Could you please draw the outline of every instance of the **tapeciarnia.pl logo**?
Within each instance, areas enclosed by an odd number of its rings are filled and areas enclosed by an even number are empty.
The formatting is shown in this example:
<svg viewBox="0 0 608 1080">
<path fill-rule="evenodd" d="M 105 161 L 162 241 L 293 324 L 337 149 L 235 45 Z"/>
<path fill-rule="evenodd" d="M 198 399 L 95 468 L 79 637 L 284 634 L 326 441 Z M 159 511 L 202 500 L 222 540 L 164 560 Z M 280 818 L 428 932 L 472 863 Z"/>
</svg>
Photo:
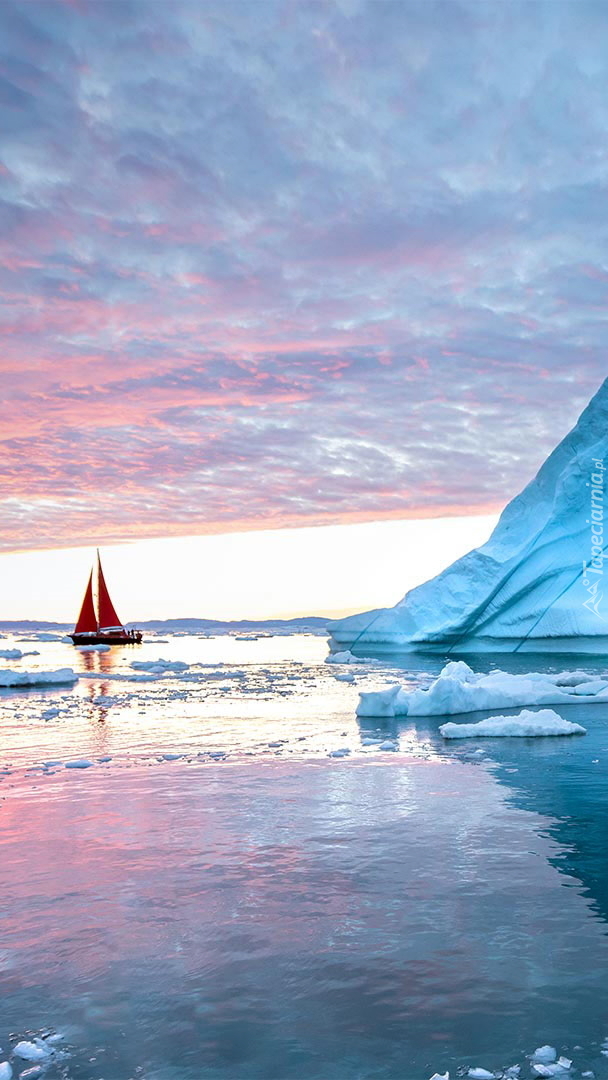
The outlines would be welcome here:
<svg viewBox="0 0 608 1080">
<path fill-rule="evenodd" d="M 604 472 L 605 468 L 603 459 L 592 459 L 593 470 L 587 487 L 590 487 L 590 517 L 585 523 L 591 526 L 590 539 L 590 551 L 591 557 L 589 562 L 583 560 L 583 585 L 589 595 L 582 605 L 591 611 L 601 619 L 605 618 L 600 614 L 599 606 L 603 597 L 602 583 L 604 559 Z"/>
</svg>

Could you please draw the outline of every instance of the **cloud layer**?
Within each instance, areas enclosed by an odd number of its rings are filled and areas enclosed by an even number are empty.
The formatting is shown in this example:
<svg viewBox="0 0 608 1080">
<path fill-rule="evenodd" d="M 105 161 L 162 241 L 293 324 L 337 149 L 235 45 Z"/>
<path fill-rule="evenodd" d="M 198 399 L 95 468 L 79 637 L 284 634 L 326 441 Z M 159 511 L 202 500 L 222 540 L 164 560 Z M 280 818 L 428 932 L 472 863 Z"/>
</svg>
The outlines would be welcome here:
<svg viewBox="0 0 608 1080">
<path fill-rule="evenodd" d="M 520 488 L 571 424 L 604 375 L 608 276 L 608 30 L 603 3 L 486 4 L 344 0 L 324 2 L 150 4 L 133 0 L 4 3 L 0 10 L 0 297 L 2 328 L 2 488 L 0 545 L 5 549 L 99 542 L 135 537 L 496 509 Z"/>
</svg>

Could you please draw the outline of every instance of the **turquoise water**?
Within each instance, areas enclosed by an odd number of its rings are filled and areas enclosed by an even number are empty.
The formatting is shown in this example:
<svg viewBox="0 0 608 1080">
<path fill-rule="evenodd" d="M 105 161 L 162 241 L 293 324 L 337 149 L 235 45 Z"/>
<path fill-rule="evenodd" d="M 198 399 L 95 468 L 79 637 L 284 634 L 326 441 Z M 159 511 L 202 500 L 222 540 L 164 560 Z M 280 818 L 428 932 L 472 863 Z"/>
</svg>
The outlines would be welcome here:
<svg viewBox="0 0 608 1080">
<path fill-rule="evenodd" d="M 399 753 L 380 753 L 359 742 L 377 724 L 353 718 L 358 686 L 383 685 L 399 668 L 356 671 L 355 684 L 341 683 L 323 662 L 323 641 L 308 638 L 236 643 L 173 641 L 152 653 L 215 664 L 232 652 L 226 673 L 248 669 L 223 692 L 211 688 L 213 665 L 187 679 L 124 683 L 133 654 L 114 659 L 104 694 L 100 694 L 95 670 L 73 690 L 4 694 L 0 703 L 3 773 L 0 783 L 0 1001 L 0 1047 L 52 1027 L 63 1034 L 70 1056 L 46 1072 L 79 1080 L 250 1080 L 312 1078 L 332 1080 L 428 1080 L 432 1073 L 478 1066 L 497 1071 L 518 1062 L 529 1077 L 528 1054 L 547 1041 L 602 1080 L 608 1074 L 599 1044 L 608 1034 L 607 968 L 608 870 L 605 847 L 608 800 L 608 708 L 569 705 L 562 714 L 584 724 L 589 733 L 581 738 L 474 740 L 448 745 L 437 734 L 441 719 L 391 722 L 380 730 L 398 739 Z M 85 771 L 36 765 L 38 760 L 58 753 L 94 761 Z M 425 660 L 413 671 L 406 678 L 422 685 L 431 672 Z M 348 744 L 351 756 L 330 760 L 329 749 Z M 220 746 L 227 755 L 221 762 L 209 756 Z M 62 646 L 48 643 L 48 655 L 56 658 Z M 59 714 L 42 720 L 54 700 Z"/>
</svg>

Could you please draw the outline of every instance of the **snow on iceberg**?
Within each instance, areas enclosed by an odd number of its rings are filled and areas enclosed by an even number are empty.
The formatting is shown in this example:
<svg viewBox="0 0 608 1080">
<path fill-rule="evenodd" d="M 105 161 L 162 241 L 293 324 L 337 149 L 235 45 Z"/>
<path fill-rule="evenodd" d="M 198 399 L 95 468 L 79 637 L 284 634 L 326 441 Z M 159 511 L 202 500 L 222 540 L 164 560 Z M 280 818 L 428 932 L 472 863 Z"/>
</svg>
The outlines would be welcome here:
<svg viewBox="0 0 608 1080">
<path fill-rule="evenodd" d="M 78 677 L 71 668 L 64 668 L 53 671 L 46 671 L 18 672 L 10 670 L 0 670 L 0 687 L 39 686 L 56 684 L 65 685 L 72 684 L 78 681 Z"/>
<path fill-rule="evenodd" d="M 507 505 L 490 539 L 483 546 L 468 553 L 431 580 L 409 591 L 394 608 L 365 612 L 328 625 L 335 649 L 374 644 L 393 646 L 435 648 L 468 652 L 492 649 L 539 651 L 548 644 L 563 651 L 598 652 L 608 648 L 608 595 L 604 594 L 602 574 L 607 540 L 603 524 L 604 512 L 605 470 L 608 465 L 608 378 L 580 417 L 573 431 L 561 442 L 523 492 Z"/>
<path fill-rule="evenodd" d="M 553 674 L 533 672 L 524 674 L 514 674 L 498 671 L 487 674 L 476 673 L 463 661 L 452 661 L 446 665 L 428 689 L 406 690 L 397 684 L 380 691 L 360 693 L 360 700 L 356 711 L 358 716 L 380 717 L 449 715 L 486 710 L 578 703 L 608 702 L 608 681 L 597 680 L 595 676 L 586 675 L 587 683 L 596 687 L 595 692 L 584 695 L 580 694 L 581 684 L 573 686 L 560 682 L 563 676 L 569 677 L 571 673 Z"/>
<path fill-rule="evenodd" d="M 475 723 L 461 724 L 450 722 L 440 726 L 439 731 L 445 739 L 477 738 L 481 736 L 498 737 L 562 736 L 560 735 L 586 734 L 586 729 L 580 725 L 563 719 L 552 709 L 545 709 L 535 712 L 526 709 L 514 716 L 497 715 Z"/>
</svg>

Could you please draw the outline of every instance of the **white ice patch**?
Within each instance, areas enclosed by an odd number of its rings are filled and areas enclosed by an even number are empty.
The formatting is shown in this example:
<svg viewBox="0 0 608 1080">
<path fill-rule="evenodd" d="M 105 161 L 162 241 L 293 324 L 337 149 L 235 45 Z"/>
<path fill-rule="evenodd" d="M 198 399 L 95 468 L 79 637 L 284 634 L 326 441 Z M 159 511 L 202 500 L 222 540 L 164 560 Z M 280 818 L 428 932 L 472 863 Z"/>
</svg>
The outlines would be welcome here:
<svg viewBox="0 0 608 1080">
<path fill-rule="evenodd" d="M 608 685 L 588 674 L 585 683 L 574 686 L 562 684 L 560 675 L 534 672 L 525 674 L 514 674 L 498 671 L 487 674 L 473 672 L 465 662 L 449 662 L 428 689 L 417 689 L 410 691 L 396 684 L 380 691 L 361 693 L 357 712 L 358 716 L 417 716 L 450 715 L 475 711 L 573 703 L 608 702 Z M 589 692 L 584 692 L 580 687 L 589 686 Z"/>
<path fill-rule="evenodd" d="M 13 1075 L 13 1071 L 11 1066 L 9 1062 L 5 1061 L 0 1063 L 0 1080 L 12 1080 Z"/>
<path fill-rule="evenodd" d="M 78 682 L 78 677 L 71 668 L 64 668 L 53 671 L 18 672 L 10 670 L 0 670 L 0 687 L 39 686 L 55 684 L 66 685 Z"/>
<path fill-rule="evenodd" d="M 8 649 L 4 650 L 0 650 L 0 658 L 7 660 L 16 660 L 21 659 L 25 656 L 40 655 L 38 650 L 33 650 L 24 652 L 19 649 Z"/>
<path fill-rule="evenodd" d="M 585 734 L 587 730 L 581 725 L 564 720 L 553 710 L 545 709 L 537 712 L 525 710 L 514 716 L 496 716 L 471 724 L 458 724 L 450 722 L 440 726 L 439 731 L 445 739 L 473 738 L 482 736 L 489 737 L 514 737 L 549 736 Z"/>
<path fill-rule="evenodd" d="M 468 1069 L 467 1077 L 471 1080 L 495 1080 L 495 1074 L 481 1067 L 476 1067 Z"/>
<path fill-rule="evenodd" d="M 52 1053 L 52 1049 L 45 1044 L 42 1039 L 36 1039 L 35 1042 L 25 1041 L 19 1042 L 13 1049 L 14 1054 L 24 1060 L 34 1062 L 38 1062 L 46 1060 Z"/>
<path fill-rule="evenodd" d="M 332 664 L 363 664 L 374 663 L 377 661 L 373 658 L 365 657 L 356 657 L 348 650 L 329 654 L 325 659 L 325 663 Z"/>
<path fill-rule="evenodd" d="M 65 769 L 86 769 L 93 766 L 94 763 L 88 759 L 76 759 L 65 763 Z"/>
<path fill-rule="evenodd" d="M 152 661 L 132 661 L 130 666 L 137 671 L 147 671 L 155 674 L 167 672 L 181 672 L 189 670 L 190 665 L 182 661 L 172 661 L 159 658 L 158 660 Z"/>
<path fill-rule="evenodd" d="M 77 646 L 80 652 L 103 652 L 111 650 L 111 646 L 103 643 L 99 643 L 97 644 L 91 644 L 79 645 Z"/>
<path fill-rule="evenodd" d="M 536 1049 L 533 1054 L 531 1059 L 533 1063 L 540 1062 L 545 1064 L 555 1062 L 557 1057 L 557 1050 L 553 1047 L 547 1044 Z"/>
</svg>

